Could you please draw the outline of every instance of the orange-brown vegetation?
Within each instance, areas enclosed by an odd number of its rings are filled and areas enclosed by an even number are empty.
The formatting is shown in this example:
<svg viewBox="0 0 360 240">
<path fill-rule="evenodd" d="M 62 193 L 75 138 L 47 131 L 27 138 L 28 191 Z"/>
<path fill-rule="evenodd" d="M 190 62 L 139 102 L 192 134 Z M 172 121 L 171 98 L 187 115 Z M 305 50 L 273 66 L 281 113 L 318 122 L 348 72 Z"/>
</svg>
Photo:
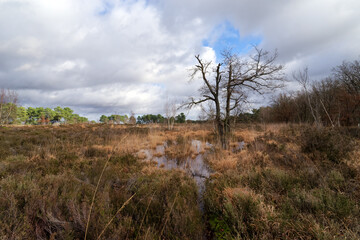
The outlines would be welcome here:
<svg viewBox="0 0 360 240">
<path fill-rule="evenodd" d="M 238 125 L 231 134 L 229 150 L 222 150 L 217 144 L 211 125 L 189 124 L 176 125 L 172 131 L 161 125 L 128 126 L 99 124 L 95 125 L 38 126 L 26 127 L 1 127 L 0 132 L 0 235 L 7 239 L 83 239 L 88 224 L 87 239 L 96 239 L 102 233 L 101 237 L 105 239 L 308 239 L 358 239 L 360 235 L 360 150 L 360 130 L 356 128 L 316 129 L 306 125 Z M 193 161 L 200 153 L 213 172 L 206 182 L 206 188 L 203 194 L 203 209 L 199 208 L 198 188 L 194 179 L 184 170 L 168 170 L 163 163 L 158 166 L 157 157 L 175 158 Z M 156 152 L 157 146 L 166 146 L 165 151 Z M 241 141 L 246 142 L 242 149 L 235 149 Z M 155 152 L 149 159 L 144 149 Z M 199 140 L 203 144 L 194 146 L 193 140 Z"/>
</svg>

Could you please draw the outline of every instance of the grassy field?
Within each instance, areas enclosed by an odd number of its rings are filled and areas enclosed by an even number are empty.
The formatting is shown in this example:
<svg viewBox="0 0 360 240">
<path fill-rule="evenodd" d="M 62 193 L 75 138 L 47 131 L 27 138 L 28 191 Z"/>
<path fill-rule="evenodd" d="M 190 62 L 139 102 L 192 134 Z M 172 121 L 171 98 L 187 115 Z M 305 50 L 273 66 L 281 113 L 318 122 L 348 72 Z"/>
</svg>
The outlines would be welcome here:
<svg viewBox="0 0 360 240">
<path fill-rule="evenodd" d="M 360 128 L 317 129 L 304 125 L 238 125 L 231 136 L 231 149 L 226 151 L 218 148 L 211 125 L 196 125 L 182 124 L 169 131 L 158 125 L 135 126 L 105 125 L 88 125 L 0 127 L 0 239 L 84 239 L 85 235 L 89 239 L 360 239 Z M 205 186 L 199 199 L 199 185 L 194 176 L 185 168 L 199 157 L 203 158 L 211 174 L 203 179 Z M 167 165 L 157 163 L 160 158 L 175 161 L 180 168 L 168 169 Z M 199 140 L 203 145 L 194 147 L 193 140 Z M 144 149 L 153 153 L 150 157 L 144 154 Z M 242 142 L 246 143 L 241 150 L 236 147 Z M 158 146 L 164 146 L 164 151 L 157 152 Z"/>
</svg>

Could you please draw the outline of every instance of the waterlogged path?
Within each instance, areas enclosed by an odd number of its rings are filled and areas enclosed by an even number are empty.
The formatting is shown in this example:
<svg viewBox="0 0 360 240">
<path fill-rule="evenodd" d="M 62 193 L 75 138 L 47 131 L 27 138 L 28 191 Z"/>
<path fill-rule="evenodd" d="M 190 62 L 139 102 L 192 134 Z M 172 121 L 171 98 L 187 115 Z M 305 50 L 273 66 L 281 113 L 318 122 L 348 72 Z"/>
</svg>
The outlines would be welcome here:
<svg viewBox="0 0 360 240">
<path fill-rule="evenodd" d="M 156 163 L 157 167 L 169 170 L 175 169 L 179 169 L 184 171 L 195 180 L 198 188 L 198 200 L 200 209 L 203 213 L 204 208 L 203 195 L 205 191 L 205 181 L 209 178 L 212 171 L 204 159 L 210 151 L 214 149 L 213 145 L 207 142 L 205 143 L 198 140 L 191 140 L 191 149 L 193 154 L 184 158 L 172 158 L 167 156 L 166 151 L 169 145 L 165 142 L 161 145 L 157 145 L 154 150 L 147 149 L 139 150 L 138 155 L 144 155 L 144 160 Z M 238 142 L 236 146 L 231 151 L 241 151 L 245 146 L 245 142 Z"/>
<path fill-rule="evenodd" d="M 191 142 L 192 156 L 189 156 L 184 159 L 175 158 L 171 158 L 166 155 L 166 150 L 168 146 L 166 142 L 162 145 L 158 145 L 154 150 L 145 149 L 140 151 L 139 154 L 145 154 L 145 161 L 151 161 L 156 162 L 158 167 L 170 170 L 175 169 L 179 169 L 184 171 L 195 180 L 198 188 L 198 199 L 200 210 L 203 211 L 204 207 L 203 199 L 203 195 L 205 191 L 205 181 L 210 175 L 212 171 L 211 170 L 204 160 L 204 156 L 205 157 L 209 150 L 213 148 L 212 144 L 202 142 L 198 140 L 192 140 Z"/>
</svg>

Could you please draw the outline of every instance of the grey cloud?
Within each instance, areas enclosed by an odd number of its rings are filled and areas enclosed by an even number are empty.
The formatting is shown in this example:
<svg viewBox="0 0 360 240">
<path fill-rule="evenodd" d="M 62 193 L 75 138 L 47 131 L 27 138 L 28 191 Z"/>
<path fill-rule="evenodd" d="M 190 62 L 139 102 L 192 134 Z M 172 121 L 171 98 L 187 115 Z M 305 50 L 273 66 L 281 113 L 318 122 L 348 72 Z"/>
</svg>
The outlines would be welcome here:
<svg viewBox="0 0 360 240">
<path fill-rule="evenodd" d="M 68 105 L 89 116 L 110 112 L 128 113 L 132 110 L 139 114 L 163 112 L 164 99 L 169 96 L 180 101 L 191 95 L 196 95 L 201 82 L 196 80 L 188 84 L 189 74 L 188 69 L 195 63 L 194 54 L 207 55 L 212 50 L 202 47 L 202 41 L 210 36 L 212 30 L 218 25 L 227 20 L 239 30 L 242 37 L 251 36 L 259 36 L 263 39 L 262 46 L 267 50 L 279 49 L 279 61 L 287 65 L 288 73 L 308 65 L 313 78 L 323 77 L 335 66 L 345 59 L 351 60 L 360 56 L 360 18 L 356 11 L 360 6 L 359 1 L 323 0 L 315 1 L 309 0 L 283 1 L 247 0 L 179 1 L 171 0 L 109 1 L 111 6 L 104 6 L 103 0 L 76 1 L 68 0 L 58 1 L 34 0 L 29 1 L 3 0 L 0 4 L 0 86 L 17 90 L 23 105 L 44 106 Z"/>
<path fill-rule="evenodd" d="M 159 0 L 155 2 L 164 9 L 165 21 L 174 23 L 169 27 L 177 28 L 184 24 L 182 21 L 192 21 L 188 19 L 200 18 L 204 22 L 212 26 L 228 19 L 240 32 L 242 36 L 250 35 L 259 36 L 263 38 L 262 46 L 269 50 L 278 49 L 280 54 L 279 59 L 285 63 L 289 62 L 295 59 L 299 61 L 311 58 L 323 61 L 330 60 L 329 64 L 335 62 L 340 63 L 344 57 L 354 59 L 360 54 L 360 27 L 359 29 L 360 18 L 357 9 L 360 9 L 360 2 L 355 0 L 344 1 L 338 0 L 333 0 L 329 1 L 325 0 L 314 1 L 310 0 L 282 1 L 281 0 L 273 1 L 255 0 L 257 1 L 243 0 L 238 1 L 228 0 L 210 1 L 200 0 L 195 2 L 187 0 L 181 1 L 170 0 L 163 1 Z M 344 45 L 350 46 L 348 49 L 343 49 L 330 56 L 326 53 L 336 50 Z M 177 13 L 183 14 L 188 17 L 180 18 Z M 314 64 L 314 68 L 318 67 Z M 315 62 L 311 60 L 308 62 Z"/>
</svg>

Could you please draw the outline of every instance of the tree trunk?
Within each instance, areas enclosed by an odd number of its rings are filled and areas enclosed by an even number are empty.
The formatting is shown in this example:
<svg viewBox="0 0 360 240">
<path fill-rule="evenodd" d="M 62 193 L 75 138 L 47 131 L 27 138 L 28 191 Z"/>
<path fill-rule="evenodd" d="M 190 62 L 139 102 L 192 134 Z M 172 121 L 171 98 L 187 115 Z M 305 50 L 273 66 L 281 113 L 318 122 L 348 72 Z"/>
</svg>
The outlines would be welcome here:
<svg viewBox="0 0 360 240">
<path fill-rule="evenodd" d="M 225 113 L 225 117 L 223 125 L 224 129 L 224 136 L 223 145 L 224 149 L 228 149 L 229 145 L 228 143 L 230 134 L 230 110 L 231 112 L 230 106 L 232 91 L 231 85 L 232 77 L 232 66 L 230 62 L 229 67 L 228 76 L 226 90 L 226 102 Z"/>
<path fill-rule="evenodd" d="M 217 125 L 217 129 L 219 137 L 220 142 L 223 149 L 227 149 L 228 145 L 226 133 L 224 130 L 225 130 L 224 123 L 221 119 L 220 103 L 217 100 L 216 103 L 216 120 L 215 118 Z"/>
</svg>

